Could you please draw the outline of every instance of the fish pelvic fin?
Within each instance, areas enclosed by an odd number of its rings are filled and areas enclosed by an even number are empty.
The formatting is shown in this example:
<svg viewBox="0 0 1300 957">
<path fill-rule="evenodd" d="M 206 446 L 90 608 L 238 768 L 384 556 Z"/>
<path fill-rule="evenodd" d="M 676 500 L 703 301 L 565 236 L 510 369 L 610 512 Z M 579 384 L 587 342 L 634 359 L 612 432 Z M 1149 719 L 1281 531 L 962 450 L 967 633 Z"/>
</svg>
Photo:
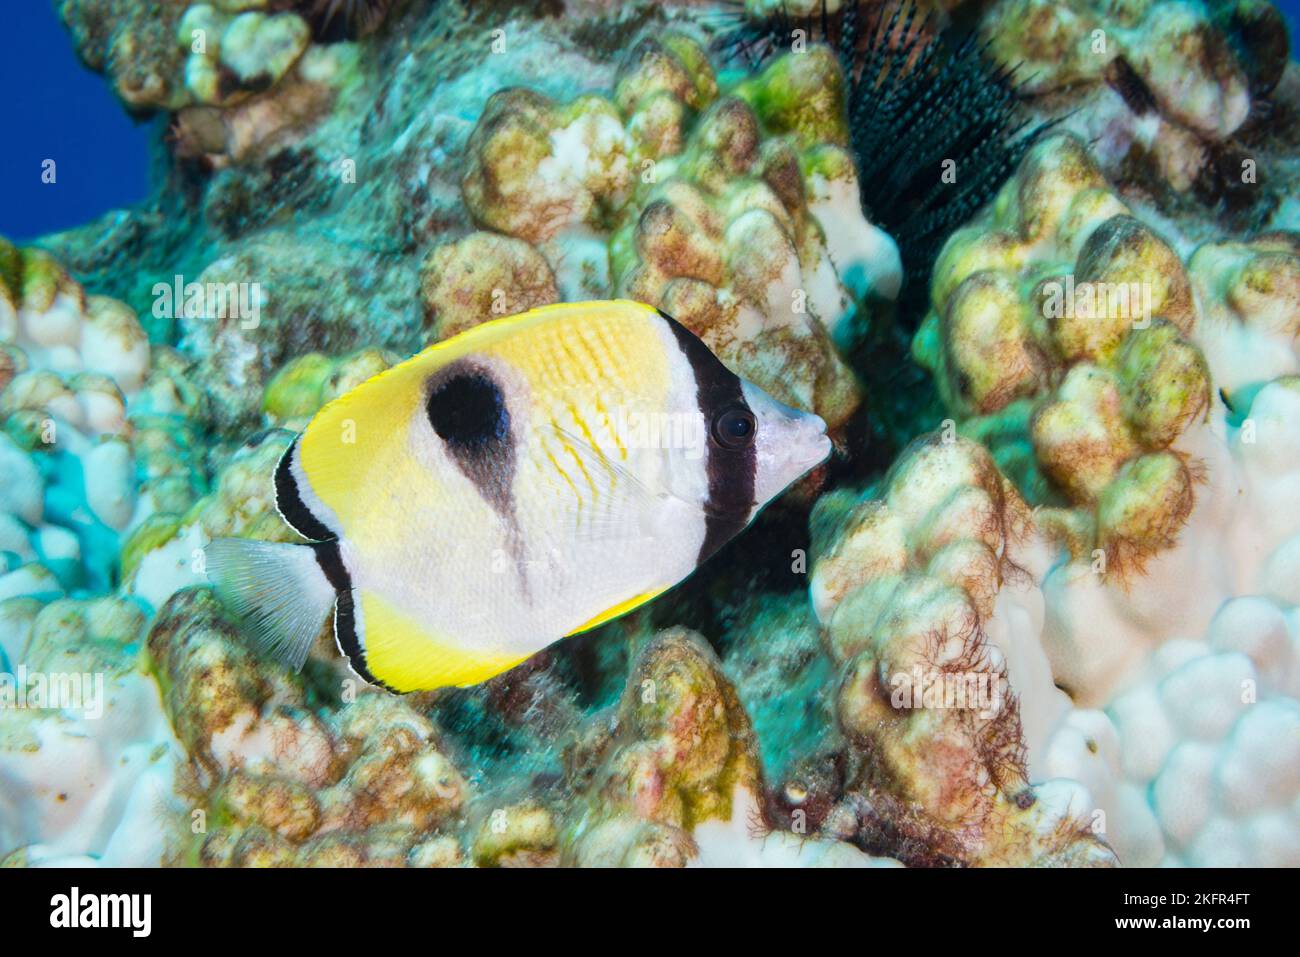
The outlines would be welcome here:
<svg viewBox="0 0 1300 957">
<path fill-rule="evenodd" d="M 317 551 L 310 545 L 265 542 L 225 538 L 214 540 L 205 549 L 207 576 L 221 602 L 242 621 L 253 645 L 258 651 L 297 670 L 301 670 L 334 605 L 337 593 L 317 560 Z"/>
</svg>

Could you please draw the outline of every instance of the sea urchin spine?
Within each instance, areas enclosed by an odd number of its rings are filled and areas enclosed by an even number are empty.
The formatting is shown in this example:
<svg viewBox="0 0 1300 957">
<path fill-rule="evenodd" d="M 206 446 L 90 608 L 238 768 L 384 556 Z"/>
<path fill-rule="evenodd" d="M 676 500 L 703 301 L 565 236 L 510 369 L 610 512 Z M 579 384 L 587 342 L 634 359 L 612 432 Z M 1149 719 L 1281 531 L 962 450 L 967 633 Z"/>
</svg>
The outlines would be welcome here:
<svg viewBox="0 0 1300 957">
<path fill-rule="evenodd" d="M 737 11 L 714 45 L 753 64 L 796 40 L 825 42 L 835 50 L 848 82 L 847 108 L 852 147 L 858 162 L 862 205 L 870 217 L 899 243 L 906 277 L 903 302 L 921 307 L 932 264 L 946 236 L 992 198 L 1035 139 L 1051 124 L 1041 124 L 1027 130 L 1027 121 L 1017 118 L 1019 97 L 1014 69 L 998 67 L 986 55 L 987 44 L 972 36 L 941 29 L 933 14 L 920 12 L 913 0 L 895 0 L 870 11 L 861 0 L 852 0 L 831 13 L 824 0 L 819 14 L 795 18 L 783 7 L 763 20 L 747 20 Z"/>
</svg>

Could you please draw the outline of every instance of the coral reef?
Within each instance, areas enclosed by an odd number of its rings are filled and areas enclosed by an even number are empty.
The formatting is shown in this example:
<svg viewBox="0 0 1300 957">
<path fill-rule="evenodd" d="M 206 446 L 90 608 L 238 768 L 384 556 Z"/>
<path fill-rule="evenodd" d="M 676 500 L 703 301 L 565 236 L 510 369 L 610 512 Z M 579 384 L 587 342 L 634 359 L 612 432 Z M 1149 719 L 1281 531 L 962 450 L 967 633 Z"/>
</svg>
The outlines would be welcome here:
<svg viewBox="0 0 1300 957">
<path fill-rule="evenodd" d="M 858 192 L 843 119 L 843 78 L 833 57 L 823 48 L 781 58 L 728 93 L 721 93 L 703 49 L 684 36 L 669 34 L 637 43 L 622 63 L 610 98 L 589 95 L 561 104 L 522 88 L 502 91 L 489 100 L 468 145 L 469 163 L 463 182 L 465 202 L 477 223 L 534 245 L 542 258 L 513 247 L 494 272 L 475 271 L 471 291 L 461 279 L 456 303 L 448 302 L 456 262 L 470 253 L 456 249 L 435 251 L 426 274 L 426 305 L 436 317 L 451 306 L 450 328 L 462 328 L 466 299 L 478 305 L 480 319 L 518 308 L 515 302 L 493 302 L 492 289 L 504 289 L 530 303 L 555 294 L 566 300 L 614 294 L 656 304 L 699 334 L 735 370 L 790 404 L 813 409 L 835 427 L 848 420 L 859 400 L 854 376 L 830 341 L 854 321 L 857 301 L 869 293 L 888 298 L 898 293 L 899 267 L 894 243 L 845 202 Z M 522 284 L 495 285 L 522 274 Z"/>
<path fill-rule="evenodd" d="M 73 45 L 133 113 L 160 112 L 157 190 L 144 204 L 20 249 L 0 239 L 0 859 L 4 865 L 395 866 L 1297 866 L 1300 857 L 1300 206 L 1300 82 L 1274 7 L 1258 0 L 854 4 L 750 0 L 741 6 L 753 57 L 719 54 L 716 10 L 691 4 L 474 5 L 363 0 L 60 0 Z M 217 536 L 296 541 L 274 507 L 274 468 L 291 440 L 322 405 L 421 347 L 493 318 L 553 302 L 620 296 L 650 301 L 697 331 L 734 370 L 832 424 L 839 454 L 688 581 L 630 615 L 558 644 L 479 687 L 400 697 L 369 688 L 347 669 L 326 626 L 298 675 L 258 656 L 206 583 L 204 547 Z M 772 42 L 772 30 L 808 16 L 806 47 Z M 925 188 L 943 158 L 958 160 L 952 189 Z M 907 294 L 929 288 L 921 317 Z"/>
<path fill-rule="evenodd" d="M 1022 788 L 1026 779 L 1044 782 L 1011 794 L 1037 794 L 1044 805 L 1085 823 L 1052 833 L 1104 838 L 1125 865 L 1290 866 L 1298 859 L 1293 801 L 1299 785 L 1294 754 L 1271 747 L 1300 722 L 1296 680 L 1298 641 L 1294 595 L 1296 439 L 1280 431 L 1296 410 L 1295 384 L 1285 378 L 1262 388 L 1247 418 L 1268 433 L 1261 447 L 1225 422 L 1221 406 L 1201 447 L 1211 476 L 1176 547 L 1151 561 L 1138 591 L 1118 584 L 1095 565 L 1060 560 L 1056 547 L 982 448 L 962 437 L 920 439 L 873 495 L 858 500 L 840 493 L 824 497 L 813 517 L 823 542 L 810 587 L 833 653 L 847 662 L 839 707 L 840 722 L 850 739 L 859 727 L 873 761 L 864 766 L 885 779 L 865 800 L 867 809 L 886 808 L 890 829 L 898 828 L 897 800 L 921 798 L 927 814 L 900 833 L 889 829 L 875 841 L 912 841 L 929 852 L 944 848 L 957 861 L 970 851 L 933 830 L 947 815 L 990 813 L 974 796 L 993 793 L 1000 774 Z M 890 704 L 890 689 L 916 687 L 909 674 L 918 659 L 943 690 L 939 675 L 1003 674 L 1018 729 L 1007 714 L 987 723 L 976 709 L 907 711 Z M 860 810 L 827 812 L 823 832 L 843 816 L 843 834 L 870 833 L 871 820 Z M 1046 860 L 1103 860 L 1102 850 L 1084 845 L 1047 848 Z M 930 732 L 912 738 L 889 730 L 907 721 Z M 963 767 L 976 779 L 959 786 Z"/>
<path fill-rule="evenodd" d="M 236 433 L 256 421 L 260 410 L 255 401 L 283 365 L 311 350 L 337 354 L 356 348 L 359 342 L 402 350 L 416 340 L 419 318 L 408 311 L 388 310 L 386 305 L 400 297 L 414 297 L 415 277 L 357 269 L 357 253 L 340 246 L 305 242 L 286 233 L 271 232 L 241 246 L 239 251 L 211 262 L 196 279 L 197 288 L 203 290 L 203 307 L 179 315 L 180 348 L 203 357 L 202 375 L 209 384 L 210 411 L 218 426 Z M 357 302 L 357 311 L 343 311 L 321 302 L 319 289 L 328 281 L 340 297 Z M 209 306 L 207 290 L 223 290 L 224 299 L 216 297 Z"/>
<path fill-rule="evenodd" d="M 902 455 L 876 494 L 857 502 L 825 497 L 813 517 L 821 543 L 811 577 L 812 600 L 840 674 L 836 718 L 848 745 L 842 799 L 826 816 L 821 829 L 913 864 L 1108 865 L 1116 860 L 1094 828 L 1087 792 L 1075 782 L 1060 779 L 1030 786 L 1018 700 L 1013 689 L 1031 690 L 1005 663 L 1015 653 L 992 640 L 990 620 L 1005 610 L 999 592 L 1027 572 L 1021 566 L 1031 512 L 996 467 L 986 450 L 970 440 L 937 436 L 920 439 Z"/>
<path fill-rule="evenodd" d="M 932 312 L 914 340 L 914 354 L 933 371 L 959 433 L 986 442 L 998 464 L 1033 505 L 1033 538 L 1066 547 L 1024 566 L 1041 592 L 1038 624 L 1018 643 L 1043 650 L 1053 680 L 1084 712 L 1026 737 L 1046 741 L 1039 764 L 1086 783 L 1109 823 L 1105 833 L 1125 863 L 1208 864 L 1295 860 L 1295 842 L 1264 837 L 1288 831 L 1286 803 L 1296 794 L 1287 756 L 1261 757 L 1259 735 L 1295 722 L 1293 591 L 1285 582 L 1292 560 L 1295 506 L 1296 238 L 1276 231 L 1245 240 L 1206 242 L 1184 259 L 1117 198 L 1081 145 L 1068 135 L 1040 142 L 982 219 L 951 237 L 935 271 Z M 1080 739 L 1100 741 L 1091 751 L 1107 755 L 1105 766 L 1083 756 Z M 1259 786 L 1246 787 L 1235 775 L 1248 764 Z M 1012 670 L 1012 683 L 1023 697 L 1031 692 Z M 1199 788 L 1188 774 L 1219 783 Z"/>
<path fill-rule="evenodd" d="M 189 856 L 203 866 L 383 866 L 411 862 L 432 867 L 458 864 L 464 852 L 455 837 L 445 833 L 465 801 L 468 784 L 439 743 L 434 726 L 406 701 L 364 688 L 352 677 L 336 692 L 349 702 L 324 716 L 308 706 L 307 691 L 297 682 L 264 672 L 207 589 L 189 589 L 176 593 L 160 612 L 149 633 L 148 647 L 163 693 L 164 706 L 187 753 L 192 812 L 200 823 Z"/>
<path fill-rule="evenodd" d="M 162 860 L 171 838 L 185 829 L 185 807 L 175 795 L 176 774 L 186 757 L 160 705 L 158 685 L 140 668 L 140 650 L 147 623 L 146 611 L 134 601 L 109 597 L 88 600 L 59 599 L 43 605 L 36 598 L 11 598 L 0 603 L 0 661 L 21 662 L 14 670 L 0 669 L 0 849 L 4 854 L 1 864 L 76 866 L 155 866 Z"/>
<path fill-rule="evenodd" d="M 1119 756 L 1115 803 L 1121 816 L 1123 860 L 1132 866 L 1180 864 L 1203 867 L 1269 866 L 1293 867 L 1300 858 L 1293 801 L 1300 784 L 1294 771 L 1300 761 L 1295 745 L 1300 727 L 1297 638 L 1294 603 L 1248 594 L 1226 601 L 1200 639 L 1172 641 L 1148 661 L 1137 680 L 1107 705 Z"/>
<path fill-rule="evenodd" d="M 1178 446 L 1183 433 L 1204 419 L 1210 403 L 1210 379 L 1205 357 L 1193 340 L 1197 319 L 1190 280 L 1176 252 L 1111 192 L 1082 144 L 1069 135 L 1054 135 L 1037 144 L 982 218 L 952 235 L 936 264 L 932 287 L 933 307 L 912 343 L 916 361 L 934 372 L 941 397 L 963 433 L 985 441 L 1031 503 L 1043 507 L 1039 523 L 1055 529 L 1077 557 L 1099 549 L 1110 564 L 1123 568 L 1171 545 L 1191 506 L 1198 474 L 1195 461 Z"/>
<path fill-rule="evenodd" d="M 1233 141 L 1278 84 L 1289 57 L 1286 24 L 1275 6 L 1255 0 L 1142 0 L 1117 7 L 1087 0 L 1053 3 L 1036 0 L 1000 0 L 984 13 L 983 30 L 993 55 L 1006 63 L 1021 64 L 1026 88 L 1050 111 L 1067 115 L 1066 125 L 1097 145 L 1098 158 L 1108 173 L 1118 173 L 1127 163 L 1178 192 L 1186 192 L 1199 182 L 1210 191 L 1241 187 L 1210 182 L 1225 156 L 1247 155 Z M 1240 162 L 1229 174 L 1240 179 Z"/>
<path fill-rule="evenodd" d="M 262 409 L 270 423 L 295 432 L 300 431 L 322 406 L 397 363 L 399 357 L 393 353 L 373 348 L 366 348 L 335 359 L 318 352 L 307 353 L 284 365 L 268 384 L 263 395 Z"/>
<path fill-rule="evenodd" d="M 574 744 L 566 753 L 566 773 L 575 790 L 586 794 L 564 835 L 565 859 L 578 866 L 682 866 L 688 864 L 740 865 L 865 866 L 885 864 L 833 840 L 801 839 L 787 830 L 769 831 L 760 813 L 764 791 L 753 732 L 746 714 L 712 651 L 700 636 L 681 629 L 669 629 L 647 641 L 633 663 L 625 689 L 612 714 L 596 713 L 578 730 Z"/>
<path fill-rule="evenodd" d="M 1040 640 L 1057 681 L 1080 706 L 1103 707 L 1109 720 L 1111 797 L 1105 800 L 1113 843 L 1125 863 L 1213 865 L 1267 864 L 1293 866 L 1300 856 L 1294 837 L 1295 758 L 1280 744 L 1300 719 L 1296 670 L 1300 647 L 1294 565 L 1299 531 L 1295 499 L 1300 460 L 1294 416 L 1299 408 L 1294 378 L 1281 378 L 1261 388 L 1236 424 L 1220 404 L 1198 438 L 1197 454 L 1204 462 L 1208 477 L 1176 545 L 1150 562 L 1138 587 L 1118 588 L 1090 570 L 1060 563 L 1041 576 L 1047 611 Z"/>
<path fill-rule="evenodd" d="M 0 513 L 0 597 L 107 591 L 117 583 L 119 541 L 158 515 L 184 511 L 203 488 L 195 428 L 203 403 L 196 387 L 185 377 L 183 360 L 168 348 L 152 348 L 132 310 L 118 300 L 90 295 L 45 252 L 19 249 L 0 241 L 0 409 L 0 463 L 4 479 Z"/>
<path fill-rule="evenodd" d="M 206 3 L 187 8 L 177 27 L 178 41 L 184 44 L 188 39 L 190 51 L 184 66 L 185 87 L 192 98 L 200 103 L 219 106 L 233 105 L 253 93 L 276 85 L 304 53 L 310 41 L 310 29 L 303 19 L 292 13 L 267 14 L 257 10 L 230 13 Z"/>
<path fill-rule="evenodd" d="M 215 478 L 214 488 L 183 513 L 160 514 L 141 524 L 122 545 L 123 590 L 148 602 L 154 609 L 160 608 L 177 590 L 206 582 L 203 548 L 213 537 L 243 535 L 271 541 L 290 541 L 296 538 L 277 513 L 274 498 L 274 469 L 292 438 L 292 433 L 274 428 L 256 435 L 235 451 Z"/>
<path fill-rule="evenodd" d="M 124 0 L 62 0 L 58 10 L 80 55 L 89 67 L 106 72 L 123 103 L 133 111 L 178 110 L 196 104 L 231 107 L 277 86 L 298 67 L 311 46 L 312 29 L 303 17 L 267 0 L 214 0 L 210 3 L 167 0 L 152 7 Z M 309 81 L 313 73 L 310 63 L 301 63 L 300 76 Z"/>
<path fill-rule="evenodd" d="M 1202 314 L 1195 336 L 1205 352 L 1215 381 L 1233 406 L 1249 401 L 1262 385 L 1279 377 L 1300 373 L 1300 234 L 1279 231 L 1258 236 L 1246 242 L 1211 242 L 1198 248 L 1188 262 L 1188 271 Z"/>
<path fill-rule="evenodd" d="M 863 209 L 899 244 L 908 291 L 905 302 L 922 297 L 933 261 L 946 236 L 990 200 L 1031 144 L 1050 124 L 1032 125 L 1020 115 L 1019 100 L 1024 91 L 1016 64 L 997 66 L 976 36 L 950 27 L 942 4 L 918 4 L 909 0 L 882 3 L 847 0 L 818 3 L 745 3 L 745 14 L 714 40 L 717 47 L 741 53 L 752 64 L 777 51 L 817 42 L 810 52 L 825 57 L 833 50 L 846 80 L 844 96 L 849 138 L 860 176 L 858 196 Z"/>
<path fill-rule="evenodd" d="M 489 319 L 561 301 L 555 275 L 545 257 L 527 242 L 497 233 L 479 231 L 432 249 L 424 261 L 421 273 L 421 293 L 428 323 L 437 338 L 447 338 Z"/>
</svg>

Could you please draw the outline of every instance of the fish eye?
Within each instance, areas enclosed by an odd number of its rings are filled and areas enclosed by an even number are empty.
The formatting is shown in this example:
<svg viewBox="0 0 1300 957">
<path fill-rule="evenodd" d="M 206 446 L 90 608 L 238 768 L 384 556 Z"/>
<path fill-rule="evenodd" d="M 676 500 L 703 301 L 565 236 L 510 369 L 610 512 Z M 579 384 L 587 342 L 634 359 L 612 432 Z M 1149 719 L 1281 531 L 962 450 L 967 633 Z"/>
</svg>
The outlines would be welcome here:
<svg viewBox="0 0 1300 957">
<path fill-rule="evenodd" d="M 715 417 L 712 426 L 712 433 L 715 443 L 728 450 L 742 450 L 752 445 L 756 434 L 756 418 L 749 409 L 742 407 L 733 407 L 724 410 Z"/>
</svg>

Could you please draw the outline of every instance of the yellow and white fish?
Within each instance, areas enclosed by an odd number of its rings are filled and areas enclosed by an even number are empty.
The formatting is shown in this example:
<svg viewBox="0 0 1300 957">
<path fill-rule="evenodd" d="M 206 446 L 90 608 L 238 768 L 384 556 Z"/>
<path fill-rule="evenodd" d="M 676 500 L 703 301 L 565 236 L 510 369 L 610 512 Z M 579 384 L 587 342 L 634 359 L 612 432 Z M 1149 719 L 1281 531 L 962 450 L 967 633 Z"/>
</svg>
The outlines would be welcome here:
<svg viewBox="0 0 1300 957">
<path fill-rule="evenodd" d="M 376 376 L 325 406 L 284 454 L 275 474 L 276 502 L 283 519 L 311 542 L 303 545 L 222 539 L 207 546 L 207 572 L 227 606 L 244 617 L 258 646 L 300 669 L 332 608 L 337 646 L 360 677 L 397 692 L 476 684 L 508 669 L 556 641 L 615 618 L 669 589 L 747 525 L 761 507 L 830 453 L 822 419 L 782 405 L 729 371 L 699 339 L 674 320 L 641 303 L 614 301 L 554 305 L 479 325 Z"/>
</svg>

